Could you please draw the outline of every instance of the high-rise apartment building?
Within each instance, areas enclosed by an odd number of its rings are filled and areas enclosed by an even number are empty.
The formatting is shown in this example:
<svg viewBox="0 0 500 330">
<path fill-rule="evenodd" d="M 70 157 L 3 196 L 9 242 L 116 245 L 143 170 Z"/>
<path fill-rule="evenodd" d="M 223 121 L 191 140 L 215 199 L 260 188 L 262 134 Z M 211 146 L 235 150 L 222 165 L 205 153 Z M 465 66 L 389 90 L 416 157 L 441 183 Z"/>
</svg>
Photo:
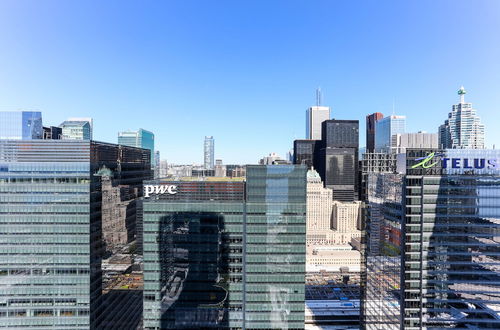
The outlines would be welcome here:
<svg viewBox="0 0 500 330">
<path fill-rule="evenodd" d="M 382 222 L 382 233 L 378 251 L 368 250 L 365 261 L 365 294 L 362 307 L 364 327 L 368 329 L 434 329 L 453 328 L 472 329 L 487 328 L 496 329 L 500 327 L 500 262 L 497 255 L 500 251 L 500 208 L 500 172 L 498 168 L 500 152 L 496 150 L 454 149 L 408 149 L 405 157 L 398 166 L 403 174 L 377 174 L 370 178 L 369 207 L 367 214 L 367 233 L 370 237 L 370 222 L 375 218 Z"/>
<path fill-rule="evenodd" d="M 472 108 L 472 103 L 466 103 L 464 99 L 466 92 L 463 86 L 459 89 L 458 93 L 460 100 L 458 104 L 452 106 L 452 111 L 448 114 L 448 118 L 443 125 L 439 127 L 439 148 L 466 149 L 483 149 L 485 144 L 484 137 L 484 124 L 482 124 L 479 117 L 476 113 L 476 110 Z"/>
<path fill-rule="evenodd" d="M 311 106 L 306 111 L 306 139 L 319 140 L 321 139 L 321 126 L 324 121 L 330 119 L 330 108 L 326 106 Z"/>
<path fill-rule="evenodd" d="M 139 187 L 144 179 L 151 178 L 149 153 L 145 150 L 91 141 L 75 140 L 41 140 L 0 140 L 0 328 L 19 329 L 42 328 L 49 329 L 90 329 L 98 327 L 101 314 L 101 302 L 102 204 L 101 177 L 94 174 L 105 167 L 113 171 L 115 179 L 124 184 Z"/>
<path fill-rule="evenodd" d="M 205 329 L 209 328 L 226 329 L 304 329 L 306 204 L 306 168 L 302 166 L 279 165 L 275 166 L 248 165 L 246 182 L 242 179 L 218 181 L 207 180 L 189 181 L 152 181 L 145 184 L 145 197 L 143 201 L 144 234 L 144 329 Z"/>
<path fill-rule="evenodd" d="M 43 135 L 42 116 L 41 112 L 35 111 L 0 111 L 0 139 L 30 140 L 31 139 L 43 139 Z"/>
<path fill-rule="evenodd" d="M 366 152 L 371 153 L 375 151 L 375 140 L 376 122 L 381 119 L 383 118 L 383 114 L 379 112 L 377 112 L 366 116 Z"/>
<path fill-rule="evenodd" d="M 155 141 L 154 134 L 151 132 L 141 128 L 136 131 L 126 131 L 118 133 L 118 144 L 123 145 L 146 149 L 150 150 L 151 156 L 151 163 L 153 169 L 155 165 L 155 155 L 154 151 L 155 145 Z"/>
<path fill-rule="evenodd" d="M 204 168 L 210 170 L 214 169 L 215 163 L 214 144 L 214 140 L 213 136 L 205 136 L 204 145 Z"/>
<path fill-rule="evenodd" d="M 66 120 L 58 126 L 62 129 L 61 139 L 68 140 L 91 140 L 92 134 L 92 127 L 89 121 L 79 120 Z"/>
<path fill-rule="evenodd" d="M 319 173 L 326 187 L 333 189 L 333 199 L 340 201 L 353 201 L 358 199 L 358 167 L 359 131 L 359 122 L 356 120 L 327 120 L 322 123 L 322 140 L 320 143 L 321 147 L 316 149 L 317 156 L 314 158 L 315 167 Z"/>
<path fill-rule="evenodd" d="M 375 151 L 380 152 L 393 152 L 394 147 L 392 137 L 396 134 L 400 134 L 405 133 L 406 120 L 406 116 L 391 115 L 378 120 L 375 123 Z"/>
</svg>

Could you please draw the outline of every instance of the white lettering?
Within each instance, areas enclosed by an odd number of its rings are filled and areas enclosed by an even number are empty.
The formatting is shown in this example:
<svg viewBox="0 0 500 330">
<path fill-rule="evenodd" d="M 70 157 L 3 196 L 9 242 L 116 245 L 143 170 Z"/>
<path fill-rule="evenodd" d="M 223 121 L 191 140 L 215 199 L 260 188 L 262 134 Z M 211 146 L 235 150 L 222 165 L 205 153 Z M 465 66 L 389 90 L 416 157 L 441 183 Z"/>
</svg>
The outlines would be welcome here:
<svg viewBox="0 0 500 330">
<path fill-rule="evenodd" d="M 172 195 L 178 193 L 176 185 L 145 185 L 144 188 L 144 197 L 146 198 L 150 197 L 151 194 L 163 194 L 167 193 Z"/>
</svg>

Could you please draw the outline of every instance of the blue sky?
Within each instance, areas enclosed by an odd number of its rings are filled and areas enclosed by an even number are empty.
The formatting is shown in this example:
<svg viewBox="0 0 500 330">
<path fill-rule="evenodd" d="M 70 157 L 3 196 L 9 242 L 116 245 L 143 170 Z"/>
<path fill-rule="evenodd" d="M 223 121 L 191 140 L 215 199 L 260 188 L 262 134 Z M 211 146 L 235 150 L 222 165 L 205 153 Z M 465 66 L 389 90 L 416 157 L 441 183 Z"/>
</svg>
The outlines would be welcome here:
<svg viewBox="0 0 500 330">
<path fill-rule="evenodd" d="M 58 125 L 69 116 L 94 118 L 94 138 L 114 143 L 120 130 L 143 128 L 153 131 L 162 157 L 173 163 L 202 163 L 203 136 L 215 136 L 216 157 L 227 163 L 254 163 L 267 153 L 276 152 L 282 155 L 291 148 L 293 139 L 304 137 L 305 109 L 315 103 L 315 88 L 322 86 L 324 104 L 331 106 L 334 119 L 360 119 L 361 145 L 364 145 L 364 122 L 366 114 L 378 111 L 391 115 L 394 101 L 396 114 L 407 115 L 407 131 L 436 131 L 458 99 L 456 92 L 462 84 L 467 90 L 466 100 L 472 102 L 486 126 L 488 146 L 500 145 L 500 41 L 500 1 L 332 1 L 93 1 L 37 1 L 3 0 L 0 4 L 0 110 L 21 109 L 42 111 L 45 125 Z"/>
</svg>

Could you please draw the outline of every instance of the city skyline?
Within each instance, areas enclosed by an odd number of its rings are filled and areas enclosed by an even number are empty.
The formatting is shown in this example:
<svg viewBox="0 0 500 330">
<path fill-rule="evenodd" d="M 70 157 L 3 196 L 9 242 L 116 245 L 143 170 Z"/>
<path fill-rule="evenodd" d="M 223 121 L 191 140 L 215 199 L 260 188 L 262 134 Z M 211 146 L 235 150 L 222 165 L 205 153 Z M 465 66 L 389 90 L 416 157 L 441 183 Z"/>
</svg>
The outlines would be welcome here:
<svg viewBox="0 0 500 330">
<path fill-rule="evenodd" d="M 473 103 L 486 127 L 486 147 L 490 148 L 500 140 L 500 133 L 487 125 L 494 122 L 500 98 L 498 94 L 500 69 L 500 36 L 491 32 L 500 29 L 499 2 L 485 2 L 479 5 L 461 1 L 425 2 L 403 4 L 389 1 L 360 7 L 341 2 L 335 4 L 319 1 L 314 4 L 255 3 L 251 4 L 156 3 L 147 8 L 134 3 L 108 4 L 85 3 L 50 1 L 43 5 L 27 2 L 3 2 L 0 6 L 0 43 L 6 51 L 0 54 L 0 110 L 42 111 L 45 125 L 57 125 L 68 115 L 94 118 L 94 139 L 102 141 L 114 141 L 116 132 L 143 126 L 157 135 L 156 141 L 163 158 L 175 163 L 202 163 L 200 141 L 206 135 L 216 134 L 218 142 L 216 157 L 227 163 L 256 163 L 264 152 L 276 152 L 283 157 L 292 146 L 289 142 L 303 137 L 304 109 L 315 104 L 315 88 L 321 86 L 324 106 L 330 106 L 333 119 L 360 119 L 360 140 L 364 142 L 364 118 L 368 113 L 379 112 L 389 115 L 393 112 L 407 116 L 407 132 L 435 132 L 446 118 L 451 105 L 456 103 L 456 90 L 462 85 L 469 91 L 468 100 Z M 464 12 L 468 12 L 468 25 L 453 19 Z M 279 23 L 271 18 L 280 15 Z M 322 51 L 310 51 L 320 46 Z"/>
</svg>

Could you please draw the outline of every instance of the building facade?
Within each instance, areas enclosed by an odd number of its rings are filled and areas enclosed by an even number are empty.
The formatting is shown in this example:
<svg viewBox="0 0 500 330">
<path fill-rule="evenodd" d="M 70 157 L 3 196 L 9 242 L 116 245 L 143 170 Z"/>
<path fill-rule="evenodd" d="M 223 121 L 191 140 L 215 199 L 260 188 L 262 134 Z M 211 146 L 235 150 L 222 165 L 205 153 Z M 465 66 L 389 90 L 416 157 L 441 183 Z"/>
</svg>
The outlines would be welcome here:
<svg viewBox="0 0 500 330">
<path fill-rule="evenodd" d="M 480 119 L 472 105 L 472 103 L 466 103 L 464 99 L 466 92 L 462 85 L 458 92 L 460 99 L 458 104 L 452 106 L 452 111 L 448 114 L 448 118 L 443 125 L 439 126 L 439 148 L 465 149 L 483 149 L 485 144 L 484 137 L 484 124 L 481 123 Z"/>
<path fill-rule="evenodd" d="M 129 146 L 146 149 L 150 150 L 151 156 L 150 156 L 152 167 L 154 169 L 156 159 L 155 158 L 155 154 L 154 150 L 155 146 L 155 140 L 154 135 L 152 132 L 142 129 L 135 131 L 126 131 L 118 133 L 118 144 L 121 145 Z"/>
<path fill-rule="evenodd" d="M 322 122 L 330 119 L 330 108 L 326 106 L 311 106 L 306 111 L 306 139 L 315 140 L 320 140 L 321 138 Z"/>
<path fill-rule="evenodd" d="M 405 133 L 405 127 L 406 117 L 397 115 L 391 115 L 378 120 L 375 123 L 375 152 L 393 152 L 393 148 L 395 147 L 392 142 L 393 135 Z"/>
<path fill-rule="evenodd" d="M 13 139 L 20 140 L 43 139 L 43 135 L 42 116 L 41 112 L 33 111 L 0 111 L 0 139 Z"/>
<path fill-rule="evenodd" d="M 382 205 L 380 217 L 385 226 L 379 254 L 368 259 L 367 268 L 366 327 L 376 329 L 382 319 L 384 328 L 405 329 L 482 328 L 496 329 L 500 327 L 500 264 L 498 257 L 500 250 L 500 174 L 498 167 L 500 152 L 496 150 L 456 149 L 438 150 L 434 149 L 420 150 L 407 150 L 403 165 L 406 174 L 387 176 L 375 183 L 377 191 L 389 191 L 381 186 L 388 185 L 389 178 L 401 190 L 400 199 L 391 204 L 386 194 L 380 201 Z M 388 315 L 387 307 L 382 313 L 380 306 L 390 306 L 393 316 L 391 326 L 383 315 Z M 391 283 L 392 287 L 384 289 L 379 286 L 385 283 Z M 379 308 L 367 307 L 378 302 Z M 385 269 L 378 273 L 374 268 Z"/>
<path fill-rule="evenodd" d="M 214 169 L 215 163 L 215 159 L 214 140 L 213 136 L 205 136 L 204 145 L 204 168 L 210 170 Z"/>
<path fill-rule="evenodd" d="M 377 112 L 366 116 L 366 152 L 371 153 L 375 152 L 375 134 L 376 122 L 381 119 L 383 118 L 383 114 L 379 112 Z"/>
<path fill-rule="evenodd" d="M 80 121 L 66 120 L 58 126 L 62 129 L 61 139 L 68 140 L 90 140 L 92 136 L 92 130 L 90 122 L 86 121 Z"/>
<path fill-rule="evenodd" d="M 408 133 L 396 134 L 392 136 L 392 141 L 391 143 L 393 152 L 398 153 L 405 153 L 407 149 L 421 149 L 438 148 L 438 134 L 436 133 L 416 132 L 418 133 Z"/>
<path fill-rule="evenodd" d="M 321 145 L 320 144 L 321 140 L 294 140 L 293 160 L 293 164 L 301 164 L 305 165 L 309 168 L 312 168 L 314 165 L 314 158 L 317 146 Z"/>
<path fill-rule="evenodd" d="M 32 328 L 61 329 L 86 329 L 98 327 L 101 314 L 101 273 L 100 266 L 102 250 L 101 210 L 102 206 L 101 179 L 95 173 L 104 166 L 116 171 L 116 177 L 126 184 L 139 186 L 142 182 L 138 174 L 142 171 L 147 175 L 149 156 L 140 149 L 124 150 L 116 145 L 88 141 L 68 140 L 0 140 L 0 300 L 1 308 L 0 327 L 25 329 Z"/>
<path fill-rule="evenodd" d="M 305 167 L 281 166 L 247 166 L 247 180 L 201 181 L 149 181 L 145 186 L 171 187 L 171 193 L 148 194 L 143 200 L 144 232 L 144 329 L 214 328 L 225 329 L 235 328 L 258 329 L 303 329 L 304 325 L 306 171 Z"/>
</svg>

